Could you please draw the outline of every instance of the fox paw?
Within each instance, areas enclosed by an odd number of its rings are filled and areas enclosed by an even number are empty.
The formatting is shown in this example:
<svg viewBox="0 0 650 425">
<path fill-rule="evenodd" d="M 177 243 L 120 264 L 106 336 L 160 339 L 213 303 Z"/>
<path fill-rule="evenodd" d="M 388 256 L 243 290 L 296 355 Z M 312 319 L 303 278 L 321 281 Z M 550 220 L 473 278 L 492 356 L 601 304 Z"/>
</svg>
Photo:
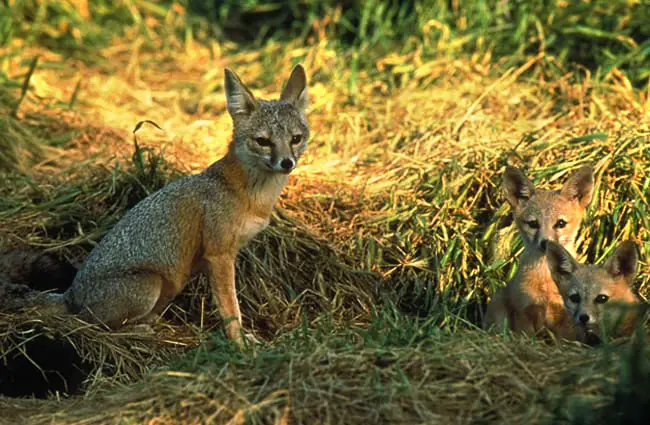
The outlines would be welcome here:
<svg viewBox="0 0 650 425">
<path fill-rule="evenodd" d="M 254 335 L 249 333 L 245 333 L 244 336 L 248 342 L 252 344 L 261 344 L 262 342 Z"/>
<path fill-rule="evenodd" d="M 235 343 L 241 348 L 239 349 L 253 348 L 256 346 L 261 344 L 261 341 L 252 334 L 250 333 L 241 333 L 239 337 L 234 339 Z"/>
<path fill-rule="evenodd" d="M 155 332 L 151 324 L 145 323 L 140 323 L 131 325 L 129 330 L 135 333 L 142 334 L 155 334 Z"/>
</svg>

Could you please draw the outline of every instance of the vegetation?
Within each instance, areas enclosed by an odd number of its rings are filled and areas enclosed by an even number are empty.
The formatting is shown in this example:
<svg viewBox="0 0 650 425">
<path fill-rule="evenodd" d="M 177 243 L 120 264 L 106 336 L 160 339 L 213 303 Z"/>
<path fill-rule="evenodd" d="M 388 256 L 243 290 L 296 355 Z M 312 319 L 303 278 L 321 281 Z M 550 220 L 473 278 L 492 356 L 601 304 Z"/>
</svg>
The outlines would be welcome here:
<svg viewBox="0 0 650 425">
<path fill-rule="evenodd" d="M 291 177 L 270 227 L 241 253 L 237 267 L 244 323 L 266 342 L 242 354 L 226 342 L 203 279 L 195 279 L 167 311 L 155 334 L 114 333 L 67 318 L 0 314 L 0 390 L 28 376 L 39 388 L 25 394 L 58 393 L 47 399 L 0 398 L 0 407 L 10 423 L 423 423 L 612 423 L 638 423 L 647 416 L 648 350 L 642 333 L 631 343 L 609 343 L 597 348 L 486 334 L 476 328 L 489 296 L 512 276 L 521 247 L 499 189 L 501 172 L 507 163 L 523 167 L 538 185 L 556 188 L 570 172 L 588 161 L 596 167 L 597 191 L 578 239 L 579 261 L 602 262 L 621 239 L 632 238 L 640 245 L 642 261 L 636 287 L 646 297 L 649 283 L 650 78 L 650 5 L 642 1 L 546 1 L 406 2 L 301 0 L 287 1 L 68 1 L 14 0 L 0 6 L 1 72 L 0 108 L 0 246 L 36 246 L 79 264 L 98 240 L 135 202 L 181 175 L 200 170 L 223 154 L 231 129 L 222 88 L 223 66 L 233 67 L 260 97 L 275 96 L 294 63 L 303 62 L 309 74 L 313 136 L 305 159 Z M 62 365 L 44 364 L 55 342 L 62 345 Z M 133 130 L 140 121 L 153 120 L 162 130 L 148 124 Z"/>
</svg>

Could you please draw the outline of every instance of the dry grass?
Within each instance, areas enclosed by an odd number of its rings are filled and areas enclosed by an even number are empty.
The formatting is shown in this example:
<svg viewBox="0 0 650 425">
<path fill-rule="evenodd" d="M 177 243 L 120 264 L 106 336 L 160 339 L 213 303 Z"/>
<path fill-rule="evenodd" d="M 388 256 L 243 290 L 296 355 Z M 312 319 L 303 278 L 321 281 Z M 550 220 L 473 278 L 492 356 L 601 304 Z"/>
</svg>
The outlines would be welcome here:
<svg viewBox="0 0 650 425">
<path fill-rule="evenodd" d="M 553 59 L 538 54 L 520 67 L 503 70 L 486 55 L 465 59 L 423 58 L 414 53 L 379 58 L 373 78 L 363 69 L 354 77 L 359 90 L 351 95 L 347 86 L 353 78 L 345 57 L 339 57 L 333 42 L 323 36 L 308 46 L 270 44 L 252 53 L 230 45 L 209 48 L 191 43 L 176 49 L 146 49 L 140 39 L 117 43 L 102 52 L 109 65 L 89 66 L 42 51 L 25 49 L 25 58 L 40 53 L 46 62 L 65 63 L 63 69 L 37 68 L 17 118 L 5 117 L 0 160 L 0 244 L 39 246 L 79 263 L 99 238 L 135 202 L 182 173 L 198 171 L 221 156 L 232 131 L 222 92 L 222 68 L 231 65 L 260 97 L 275 95 L 297 59 L 305 65 L 310 77 L 312 139 L 306 157 L 290 179 L 270 228 L 240 254 L 238 280 L 245 324 L 269 342 L 256 355 L 236 353 L 218 337 L 206 343 L 207 335 L 221 326 L 200 278 L 192 283 L 156 327 L 156 335 L 116 334 L 72 320 L 0 316 L 0 358 L 5 360 L 35 334 L 53 334 L 78 348 L 78 353 L 92 365 L 85 396 L 41 401 L 0 398 L 0 406 L 7 420 L 34 423 L 432 423 L 538 422 L 547 417 L 563 391 L 602 395 L 599 379 L 613 380 L 620 364 L 612 360 L 598 370 L 603 352 L 576 346 L 554 346 L 516 339 L 491 337 L 472 329 L 488 296 L 512 274 L 520 245 L 507 221 L 507 210 L 499 193 L 500 175 L 506 162 L 524 167 L 538 184 L 557 185 L 570 171 L 588 161 L 597 167 L 597 195 L 578 239 L 583 261 L 601 262 L 620 239 L 631 238 L 639 242 L 643 259 L 637 286 L 645 296 L 650 280 L 649 262 L 650 94 L 633 89 L 616 70 L 599 82 L 582 72 L 556 74 Z M 399 342 L 368 342 L 366 330 L 341 330 L 376 326 L 375 310 L 395 307 L 402 315 L 426 317 L 426 336 L 396 319 L 389 333 L 405 329 Z M 133 162 L 133 126 L 148 118 L 165 129 L 143 128 L 137 135 L 145 162 Z M 179 363 L 149 374 L 186 348 L 201 344 L 199 351 Z M 69 81 L 82 81 L 73 111 L 54 106 L 71 102 L 76 86 Z M 17 59 L 5 62 L 9 75 L 24 72 Z M 395 78 L 404 80 L 400 89 L 391 88 Z M 404 64 L 415 66 L 411 74 L 399 69 Z"/>
<path fill-rule="evenodd" d="M 481 332 L 466 332 L 461 336 L 434 332 L 410 344 L 402 342 L 396 346 L 378 340 L 373 342 L 369 332 L 349 331 L 343 334 L 316 335 L 296 333 L 279 339 L 255 355 L 234 353 L 222 340 L 204 344 L 203 349 L 189 356 L 185 362 L 154 373 L 139 383 L 101 391 L 86 399 L 35 401 L 0 400 L 3 411 L 10 412 L 9 420 L 28 417 L 30 423 L 92 424 L 171 423 L 286 424 L 327 423 L 331 424 L 372 423 L 535 423 L 552 418 L 554 410 L 569 400 L 591 397 L 602 404 L 609 401 L 610 394 L 603 395 L 603 380 L 608 383 L 619 371 L 621 352 L 612 349 L 604 358 L 602 353 L 577 346 L 544 346 L 527 340 L 487 337 Z"/>
<path fill-rule="evenodd" d="M 179 330 L 168 326 L 159 328 L 156 334 L 144 334 L 133 329 L 126 329 L 108 334 L 106 330 L 75 319 L 43 316 L 36 311 L 27 311 L 20 314 L 0 314 L 0 333 L 2 340 L 0 347 L 0 358 L 10 368 L 2 368 L 3 375 L 18 372 L 16 362 L 26 359 L 40 369 L 34 378 L 34 382 L 15 382 L 14 385 L 27 388 L 31 385 L 35 388 L 47 387 L 46 383 L 38 382 L 40 374 L 49 374 L 46 378 L 52 380 L 58 378 L 49 372 L 60 366 L 63 374 L 72 373 L 76 382 L 62 383 L 60 393 L 70 393 L 78 390 L 64 385 L 78 385 L 87 378 L 86 386 L 92 387 L 109 382 L 130 382 L 143 376 L 151 364 L 161 364 L 172 356 L 181 354 L 183 350 L 196 345 L 196 336 L 188 329 L 182 334 Z M 68 369 L 81 369 L 78 376 Z M 36 394 L 42 397 L 48 393 L 41 391 Z M 30 365 L 22 364 L 26 368 Z"/>
</svg>

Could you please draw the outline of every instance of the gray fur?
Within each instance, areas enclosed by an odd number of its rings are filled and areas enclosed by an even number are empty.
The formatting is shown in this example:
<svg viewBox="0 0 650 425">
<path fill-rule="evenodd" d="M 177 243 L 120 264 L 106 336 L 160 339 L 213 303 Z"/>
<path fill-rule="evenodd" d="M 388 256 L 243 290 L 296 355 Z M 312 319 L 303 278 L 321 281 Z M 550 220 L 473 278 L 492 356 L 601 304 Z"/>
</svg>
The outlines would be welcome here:
<svg viewBox="0 0 650 425">
<path fill-rule="evenodd" d="M 298 64 L 285 88 L 289 87 L 285 100 L 268 101 L 255 99 L 236 74 L 228 69 L 225 73 L 225 86 L 228 108 L 234 122 L 234 135 L 226 155 L 199 174 L 185 177 L 171 183 L 141 201 L 124 215 L 91 252 L 80 268 L 71 286 L 63 297 L 69 311 L 90 321 L 103 323 L 114 329 L 128 323 L 148 322 L 155 318 L 182 289 L 190 276 L 201 269 L 206 272 L 223 319 L 235 318 L 226 325 L 227 335 L 241 344 L 241 317 L 235 291 L 234 260 L 241 247 L 268 225 L 270 214 L 291 170 L 278 170 L 276 164 L 284 158 L 290 158 L 296 163 L 305 150 L 309 136 L 309 128 L 305 113 L 307 88 L 302 67 Z M 260 146 L 260 137 L 268 139 L 270 146 Z M 295 136 L 300 134 L 300 143 L 295 143 Z M 61 303 L 60 299 L 51 298 L 52 303 Z"/>
</svg>

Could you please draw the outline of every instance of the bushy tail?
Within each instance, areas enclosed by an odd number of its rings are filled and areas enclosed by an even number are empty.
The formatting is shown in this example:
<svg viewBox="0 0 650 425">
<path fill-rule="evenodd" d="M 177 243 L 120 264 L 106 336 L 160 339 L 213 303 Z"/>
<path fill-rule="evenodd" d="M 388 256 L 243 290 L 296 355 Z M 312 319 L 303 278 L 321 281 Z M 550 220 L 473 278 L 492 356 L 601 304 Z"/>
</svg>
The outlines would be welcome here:
<svg viewBox="0 0 650 425">
<path fill-rule="evenodd" d="M 2 282 L 0 285 L 0 312 L 7 313 L 15 312 L 26 308 L 37 307 L 39 313 L 53 315 L 66 313 L 67 309 L 63 294 L 55 293 L 45 293 L 34 290 L 25 285 Z"/>
</svg>

